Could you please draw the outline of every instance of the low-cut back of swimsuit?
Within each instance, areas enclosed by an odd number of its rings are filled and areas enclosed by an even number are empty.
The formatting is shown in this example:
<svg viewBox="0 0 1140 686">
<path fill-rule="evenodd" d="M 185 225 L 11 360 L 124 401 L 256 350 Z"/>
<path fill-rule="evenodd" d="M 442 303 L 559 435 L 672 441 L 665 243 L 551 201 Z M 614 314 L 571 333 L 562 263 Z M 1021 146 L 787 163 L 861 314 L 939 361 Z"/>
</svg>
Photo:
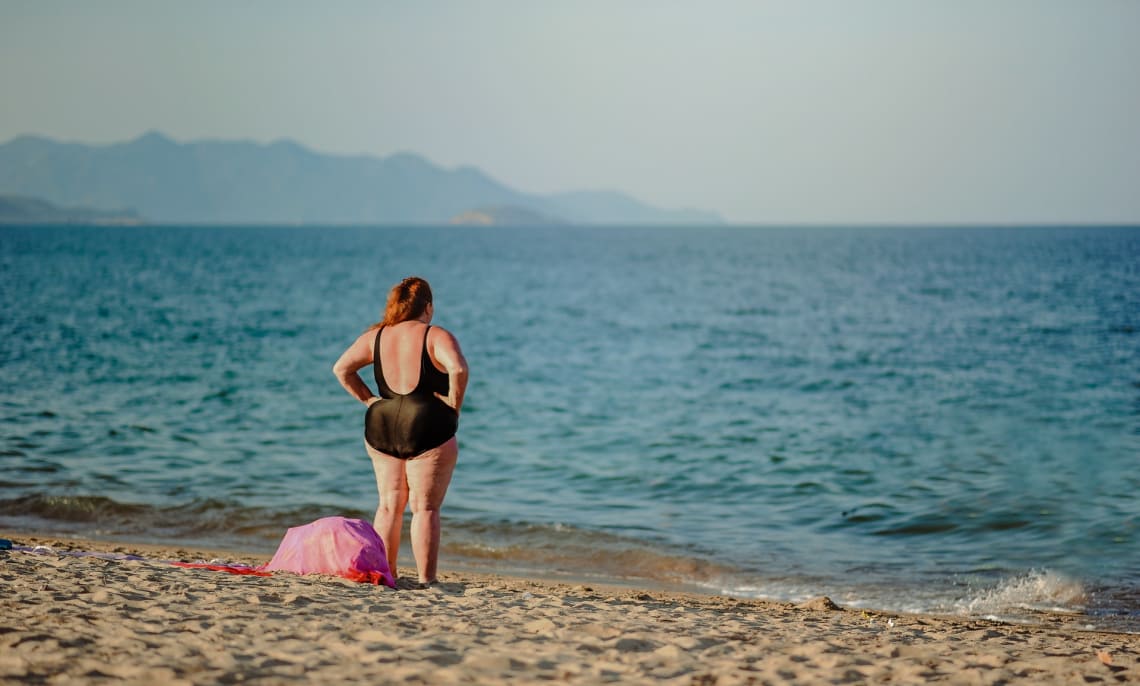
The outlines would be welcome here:
<svg viewBox="0 0 1140 686">
<path fill-rule="evenodd" d="M 456 434 L 458 419 L 457 413 L 434 394 L 448 395 L 449 377 L 433 365 L 427 350 L 427 334 L 430 329 L 430 324 L 425 331 L 420 373 L 416 387 L 407 394 L 397 394 L 389 387 L 384 378 L 380 354 L 380 338 L 383 327 L 377 331 L 374 346 L 373 368 L 380 400 L 370 405 L 365 414 L 365 438 L 368 444 L 377 451 L 403 459 L 414 457 L 443 444 Z"/>
</svg>

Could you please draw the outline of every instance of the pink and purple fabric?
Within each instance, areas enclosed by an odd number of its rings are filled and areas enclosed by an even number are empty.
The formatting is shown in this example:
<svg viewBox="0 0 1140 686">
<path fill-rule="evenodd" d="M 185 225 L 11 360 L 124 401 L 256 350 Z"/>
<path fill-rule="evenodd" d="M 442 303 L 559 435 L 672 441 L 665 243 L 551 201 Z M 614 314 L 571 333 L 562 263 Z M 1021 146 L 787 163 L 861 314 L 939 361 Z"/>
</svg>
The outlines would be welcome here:
<svg viewBox="0 0 1140 686">
<path fill-rule="evenodd" d="M 288 571 L 300 574 L 326 574 L 339 576 L 356 581 L 395 587 L 395 576 L 388 566 L 384 544 L 372 525 L 366 521 L 335 516 L 320 519 L 306 525 L 288 529 L 273 558 L 257 570 L 267 572 Z"/>
</svg>

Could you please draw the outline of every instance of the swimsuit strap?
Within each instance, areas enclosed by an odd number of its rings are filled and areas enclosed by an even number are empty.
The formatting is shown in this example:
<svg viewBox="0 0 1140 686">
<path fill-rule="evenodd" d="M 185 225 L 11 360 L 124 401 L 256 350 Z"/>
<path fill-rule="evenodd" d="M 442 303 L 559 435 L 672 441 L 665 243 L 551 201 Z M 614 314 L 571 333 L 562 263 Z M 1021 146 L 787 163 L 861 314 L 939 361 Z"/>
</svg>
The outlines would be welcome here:
<svg viewBox="0 0 1140 686">
<path fill-rule="evenodd" d="M 412 393 L 417 392 L 424 383 L 424 378 L 428 367 L 432 365 L 427 347 L 427 340 L 431 325 L 426 326 L 421 357 L 421 367 L 419 377 L 415 388 Z"/>
<path fill-rule="evenodd" d="M 377 384 L 379 394 L 384 397 L 393 395 L 391 391 L 384 379 L 380 353 L 380 339 L 381 333 L 384 327 L 379 327 L 374 340 L 373 353 L 374 354 L 373 367 L 375 380 Z"/>
</svg>

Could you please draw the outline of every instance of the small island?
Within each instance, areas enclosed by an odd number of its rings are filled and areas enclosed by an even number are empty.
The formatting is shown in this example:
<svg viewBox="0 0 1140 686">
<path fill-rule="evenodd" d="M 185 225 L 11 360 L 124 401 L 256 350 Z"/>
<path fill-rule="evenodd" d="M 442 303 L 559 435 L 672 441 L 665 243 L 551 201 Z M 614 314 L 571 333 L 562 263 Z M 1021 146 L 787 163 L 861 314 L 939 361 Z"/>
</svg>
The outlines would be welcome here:
<svg viewBox="0 0 1140 686">
<path fill-rule="evenodd" d="M 469 210 L 461 213 L 451 218 L 449 223 L 456 225 L 509 226 L 525 226 L 554 225 L 565 224 L 562 220 L 551 217 L 525 207 L 517 206 L 497 206 Z"/>
<path fill-rule="evenodd" d="M 132 209 L 112 210 L 103 210 L 81 207 L 61 207 L 40 198 L 16 195 L 0 195 L 0 225 L 86 224 L 99 225 L 138 225 L 144 223 L 144 219 Z"/>
</svg>

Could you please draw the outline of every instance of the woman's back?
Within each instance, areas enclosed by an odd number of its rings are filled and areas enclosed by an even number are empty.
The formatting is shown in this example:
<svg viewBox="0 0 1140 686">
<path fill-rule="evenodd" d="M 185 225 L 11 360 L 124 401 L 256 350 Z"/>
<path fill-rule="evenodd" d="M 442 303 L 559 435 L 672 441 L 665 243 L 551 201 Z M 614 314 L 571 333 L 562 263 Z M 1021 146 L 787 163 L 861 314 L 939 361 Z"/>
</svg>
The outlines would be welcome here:
<svg viewBox="0 0 1140 686">
<path fill-rule="evenodd" d="M 430 325 L 417 321 L 410 321 L 377 329 L 378 341 L 374 348 L 374 365 L 377 383 L 383 382 L 394 394 L 406 395 L 423 386 L 421 390 L 446 394 L 448 385 L 446 373 L 432 353 L 434 334 Z"/>
</svg>

